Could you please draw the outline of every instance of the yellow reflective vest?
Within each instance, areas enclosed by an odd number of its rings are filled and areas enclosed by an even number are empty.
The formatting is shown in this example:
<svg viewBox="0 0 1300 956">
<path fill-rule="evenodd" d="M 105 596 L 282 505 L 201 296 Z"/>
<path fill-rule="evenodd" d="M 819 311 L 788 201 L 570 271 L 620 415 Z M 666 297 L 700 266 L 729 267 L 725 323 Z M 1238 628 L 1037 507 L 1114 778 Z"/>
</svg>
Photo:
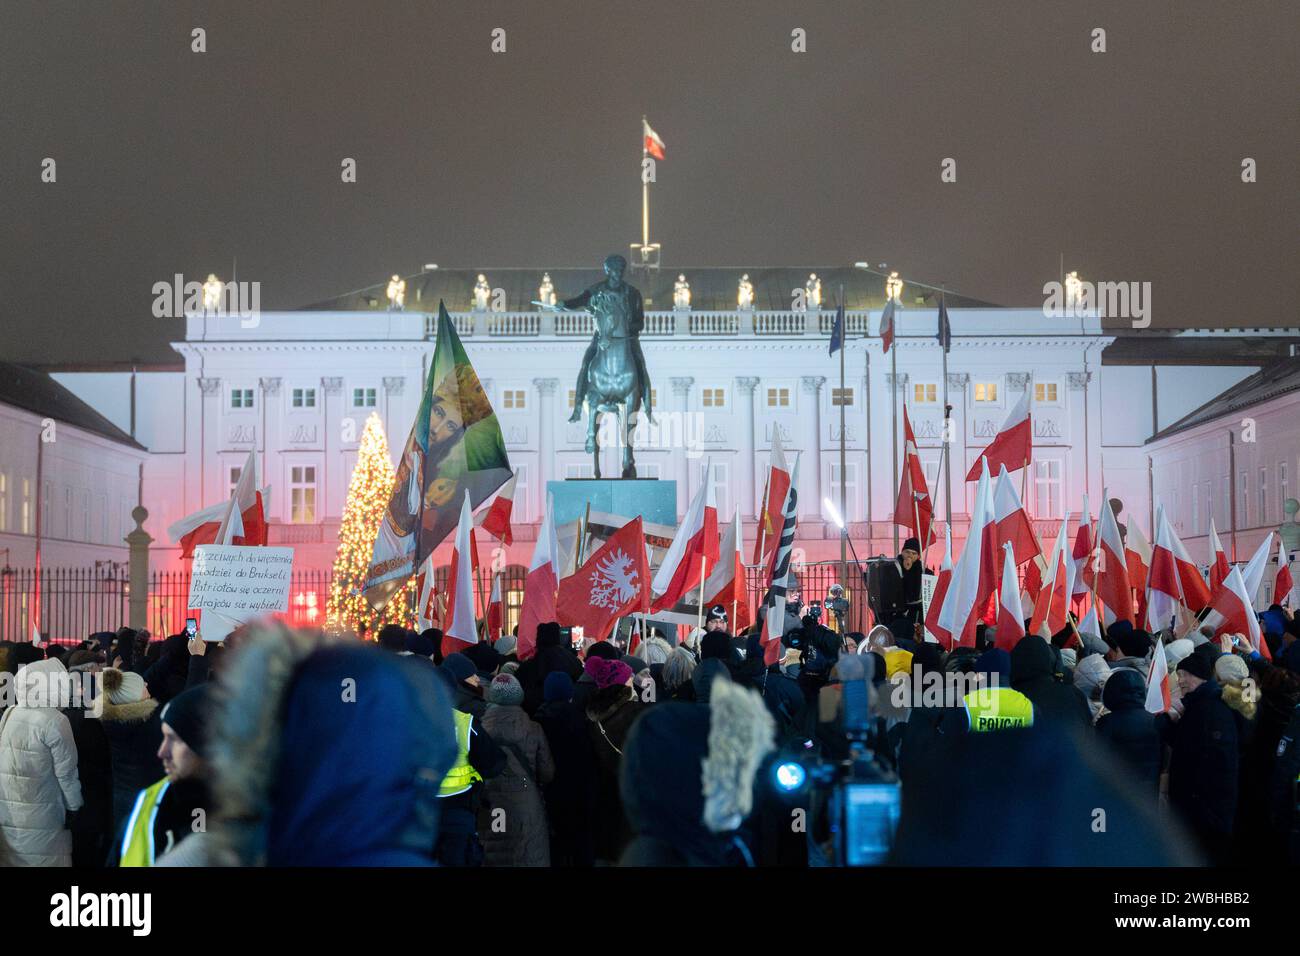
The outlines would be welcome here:
<svg viewBox="0 0 1300 956">
<path fill-rule="evenodd" d="M 467 791 L 475 782 L 483 780 L 481 776 L 469 762 L 470 736 L 472 732 L 472 718 L 470 714 L 457 710 L 453 710 L 457 751 L 456 761 L 441 783 L 439 793 L 440 798 L 450 797 Z"/>
<path fill-rule="evenodd" d="M 969 718 L 970 731 L 979 732 L 1033 726 L 1033 704 L 1025 695 L 1008 687 L 978 688 L 962 698 Z"/>
<path fill-rule="evenodd" d="M 168 778 L 164 778 L 139 793 L 124 832 L 119 863 L 120 867 L 150 867 L 154 865 L 155 853 L 153 826 L 162 800 L 170 785 Z"/>
</svg>

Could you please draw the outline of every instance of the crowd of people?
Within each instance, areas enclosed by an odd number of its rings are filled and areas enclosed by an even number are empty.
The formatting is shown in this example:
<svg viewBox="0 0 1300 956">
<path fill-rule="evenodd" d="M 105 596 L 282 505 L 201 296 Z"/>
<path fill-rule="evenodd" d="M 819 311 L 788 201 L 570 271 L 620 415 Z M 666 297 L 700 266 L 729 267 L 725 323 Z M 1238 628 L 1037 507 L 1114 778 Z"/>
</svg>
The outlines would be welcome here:
<svg viewBox="0 0 1300 956">
<path fill-rule="evenodd" d="M 1197 633 L 1176 639 L 1118 624 L 1099 636 L 1079 634 L 1075 622 L 1050 639 L 1030 634 L 1003 651 L 992 627 L 979 626 L 975 646 L 943 651 L 906 614 L 865 634 L 833 631 L 820 620 L 820 608 L 791 601 L 775 661 L 753 626 L 733 635 L 722 605 L 681 641 L 657 631 L 575 642 L 556 622 L 539 625 L 534 653 L 520 661 L 516 635 L 453 648 L 440 633 L 385 626 L 372 641 L 262 621 L 214 643 L 183 633 L 156 641 L 128 628 L 92 635 L 77 647 L 0 643 L 0 685 L 9 685 L 0 722 L 0 862 L 19 866 L 372 865 L 515 866 L 812 866 L 844 862 L 835 796 L 863 760 L 900 790 L 901 808 L 889 860 L 901 864 L 1252 864 L 1298 862 L 1296 780 L 1300 765 L 1300 623 L 1278 605 L 1260 616 L 1271 662 L 1239 638 Z M 53 700 L 45 689 L 58 674 L 95 676 L 96 707 Z M 847 724 L 848 687 L 859 680 L 866 685 L 871 727 L 865 741 Z M 1169 670 L 1171 706 L 1160 714 L 1148 708 L 1153 658 L 1160 654 Z M 775 769 L 792 763 L 829 769 L 801 788 L 780 786 Z M 958 693 L 921 694 L 930 685 Z"/>
</svg>

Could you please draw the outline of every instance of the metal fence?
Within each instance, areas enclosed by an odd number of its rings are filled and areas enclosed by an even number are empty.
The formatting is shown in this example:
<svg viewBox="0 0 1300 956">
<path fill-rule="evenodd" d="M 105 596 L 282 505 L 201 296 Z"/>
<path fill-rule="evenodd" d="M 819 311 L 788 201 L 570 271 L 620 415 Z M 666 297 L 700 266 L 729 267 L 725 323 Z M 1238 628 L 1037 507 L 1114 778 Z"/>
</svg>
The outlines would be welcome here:
<svg viewBox="0 0 1300 956">
<path fill-rule="evenodd" d="M 115 630 L 129 622 L 130 585 L 125 568 L 42 568 L 38 588 L 34 569 L 0 569 L 0 639 L 26 641 L 32 638 L 38 592 L 40 631 L 50 641 L 74 644 L 94 632 Z M 187 613 L 190 575 L 188 571 L 151 573 L 145 625 L 155 639 L 182 631 Z M 332 581 L 331 571 L 297 571 L 292 576 L 288 613 L 283 615 L 291 624 L 303 626 L 323 625 Z M 805 600 L 823 599 L 832 583 L 842 583 L 851 602 L 847 624 L 850 630 L 861 630 L 864 617 L 861 583 L 850 573 L 850 581 L 841 581 L 838 562 L 796 565 L 795 572 Z M 522 605 L 527 568 L 512 564 L 500 571 L 507 632 L 517 623 Z M 746 589 L 751 612 L 761 604 L 766 584 L 759 569 L 747 569 Z M 480 614 L 490 595 L 491 581 L 486 572 L 475 585 Z M 435 568 L 435 587 L 446 594 L 449 566 Z"/>
</svg>

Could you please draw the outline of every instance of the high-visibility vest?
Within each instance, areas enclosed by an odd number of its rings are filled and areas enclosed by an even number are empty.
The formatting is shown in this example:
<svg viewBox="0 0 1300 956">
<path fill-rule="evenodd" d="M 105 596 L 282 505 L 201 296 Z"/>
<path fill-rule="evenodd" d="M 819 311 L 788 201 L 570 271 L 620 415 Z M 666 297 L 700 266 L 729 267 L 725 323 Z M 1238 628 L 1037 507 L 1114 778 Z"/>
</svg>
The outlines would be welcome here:
<svg viewBox="0 0 1300 956">
<path fill-rule="evenodd" d="M 472 718 L 470 714 L 457 710 L 453 710 L 457 751 L 457 759 L 440 785 L 439 798 L 449 797 L 465 792 L 476 782 L 482 780 L 481 776 L 469 762 L 470 736 L 472 732 Z"/>
<path fill-rule="evenodd" d="M 119 863 L 120 867 L 149 867 L 154 865 L 155 853 L 153 826 L 162 800 L 171 783 L 166 777 L 142 791 L 138 795 L 124 832 Z"/>
<path fill-rule="evenodd" d="M 1033 704 L 1024 694 L 1007 687 L 979 688 L 962 698 L 969 717 L 970 730 L 979 732 L 1033 726 Z"/>
</svg>

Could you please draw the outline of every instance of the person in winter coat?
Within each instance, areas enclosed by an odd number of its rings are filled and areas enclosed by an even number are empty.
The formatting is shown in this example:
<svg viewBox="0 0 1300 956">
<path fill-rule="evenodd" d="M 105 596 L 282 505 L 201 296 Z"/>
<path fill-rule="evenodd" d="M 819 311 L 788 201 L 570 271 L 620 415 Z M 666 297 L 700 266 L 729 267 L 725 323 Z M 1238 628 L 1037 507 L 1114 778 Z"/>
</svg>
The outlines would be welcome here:
<svg viewBox="0 0 1300 956">
<path fill-rule="evenodd" d="M 215 713 L 209 744 L 217 819 L 212 829 L 212 858 L 217 864 L 283 866 L 432 866 L 439 816 L 438 790 L 457 754 L 447 690 L 434 670 L 411 658 L 395 656 L 353 639 L 293 630 L 278 624 L 254 625 L 226 664 L 221 682 L 228 690 Z"/>
<path fill-rule="evenodd" d="M 566 673 L 575 683 L 582 675 L 584 669 L 571 648 L 564 646 L 560 625 L 553 621 L 540 623 L 537 628 L 535 654 L 522 663 L 515 675 L 524 689 L 525 696 L 524 709 L 531 715 L 543 702 L 545 677 L 556 670 Z"/>
<path fill-rule="evenodd" d="M 440 668 L 453 690 L 451 703 L 453 708 L 468 713 L 480 722 L 485 714 L 487 706 L 481 693 L 479 676 L 472 661 L 463 654 L 455 653 L 446 656 Z"/>
<path fill-rule="evenodd" d="M 1049 643 L 1036 635 L 1028 635 L 1020 639 L 1011 652 L 1011 687 L 1024 695 L 1033 703 L 1035 723 L 1058 720 L 1085 729 L 1090 729 L 1092 724 L 1088 701 L 1075 686 L 1057 680 L 1057 654 Z"/>
<path fill-rule="evenodd" d="M 57 707 L 60 695 L 56 682 L 67 675 L 63 664 L 54 658 L 20 666 L 14 679 L 15 705 L 7 709 L 0 723 L 0 836 L 7 845 L 12 863 L 22 866 L 71 866 L 72 834 L 66 827 L 69 815 L 82 808 L 83 798 L 77 771 L 77 752 L 69 720 Z"/>
<path fill-rule="evenodd" d="M 70 826 L 73 841 L 72 866 L 79 868 L 101 867 L 106 859 L 112 834 L 112 791 L 111 752 L 102 720 L 88 713 L 83 705 L 65 707 L 63 712 L 69 721 L 77 749 L 78 763 L 78 777 L 82 787 L 83 807 L 74 816 Z M 71 674 L 82 680 L 90 680 L 98 665 L 91 662 L 93 656 L 90 651 L 78 650 L 69 655 L 65 661 Z M 79 660 L 87 663 L 71 663 Z"/>
<path fill-rule="evenodd" d="M 774 749 L 774 722 L 757 692 L 725 680 L 713 688 L 707 708 L 672 702 L 652 707 L 636 722 L 627 740 L 620 783 L 622 799 L 634 837 L 620 858 L 621 866 L 754 866 L 753 853 L 737 833 L 754 808 L 754 790 L 759 766 Z"/>
<path fill-rule="evenodd" d="M 596 687 L 585 705 L 589 735 L 598 761 L 596 814 L 592 822 L 598 860 L 616 862 L 631 835 L 622 808 L 618 781 L 627 737 L 634 723 L 651 705 L 643 703 L 634 693 L 631 686 L 633 675 L 631 668 L 620 660 L 612 660 L 602 657 L 589 657 L 584 667 Z"/>
<path fill-rule="evenodd" d="M 1158 791 L 1161 765 L 1161 743 L 1155 716 L 1145 711 L 1146 689 L 1144 680 L 1137 672 L 1127 668 L 1120 668 L 1111 673 L 1103 686 L 1102 703 L 1106 710 L 1096 724 L 1097 736 L 1108 742 L 1118 758 L 1124 761 L 1144 787 L 1153 795 Z"/>
<path fill-rule="evenodd" d="M 695 690 L 692 679 L 697 663 L 695 656 L 686 647 L 676 647 L 663 667 L 661 693 L 657 695 L 658 700 L 673 700 L 681 702 L 695 702 Z"/>
<path fill-rule="evenodd" d="M 545 733 L 522 709 L 523 689 L 512 675 L 497 675 L 485 691 L 488 705 L 482 724 L 495 743 L 507 753 L 507 766 L 504 772 L 486 782 L 488 808 L 480 830 L 485 851 L 485 864 L 492 866 L 550 866 L 550 854 L 547 817 L 542 788 L 555 778 L 555 766 Z"/>
<path fill-rule="evenodd" d="M 1219 866 L 1228 859 L 1238 794 L 1238 748 L 1236 723 L 1231 710 L 1221 699 L 1221 691 L 1205 656 L 1193 652 L 1180 663 L 1177 673 L 1182 690 L 1182 716 L 1160 715 L 1157 721 L 1162 737 L 1171 749 L 1169 769 L 1169 800 L 1201 844 L 1211 862 Z"/>
<path fill-rule="evenodd" d="M 158 713 L 158 702 L 151 698 L 142 674 L 110 668 L 102 671 L 105 700 L 100 721 L 109 743 L 112 781 L 111 798 L 111 833 L 119 832 L 129 814 L 137 794 L 158 780 L 164 774 L 157 754 L 162 742 L 162 731 Z"/>
<path fill-rule="evenodd" d="M 478 834 L 478 813 L 485 781 L 505 771 L 507 764 L 505 752 L 497 746 L 482 724 L 482 715 L 486 713 L 487 702 L 468 692 L 470 686 L 466 681 L 478 682 L 472 663 L 461 654 L 450 654 L 434 672 L 444 683 L 450 695 L 456 728 L 457 756 L 453 766 L 456 772 L 440 783 L 439 795 L 440 808 L 436 858 L 442 866 L 473 867 L 483 865 L 484 853 Z M 464 766 L 460 756 L 462 716 L 466 721 L 463 731 L 467 736 Z"/>
<path fill-rule="evenodd" d="M 556 671 L 548 675 L 544 685 L 544 702 L 533 717 L 543 730 L 555 764 L 555 776 L 543 789 L 547 814 L 551 827 L 551 862 L 553 866 L 594 866 L 595 854 L 589 822 L 596 803 L 597 763 L 584 712 L 572 701 L 574 685 L 566 673 Z"/>
<path fill-rule="evenodd" d="M 1104 713 L 1103 688 L 1112 671 L 1104 656 L 1097 654 L 1090 654 L 1079 660 L 1074 670 L 1074 685 L 1084 696 L 1088 703 L 1091 719 L 1093 723 Z"/>
</svg>

